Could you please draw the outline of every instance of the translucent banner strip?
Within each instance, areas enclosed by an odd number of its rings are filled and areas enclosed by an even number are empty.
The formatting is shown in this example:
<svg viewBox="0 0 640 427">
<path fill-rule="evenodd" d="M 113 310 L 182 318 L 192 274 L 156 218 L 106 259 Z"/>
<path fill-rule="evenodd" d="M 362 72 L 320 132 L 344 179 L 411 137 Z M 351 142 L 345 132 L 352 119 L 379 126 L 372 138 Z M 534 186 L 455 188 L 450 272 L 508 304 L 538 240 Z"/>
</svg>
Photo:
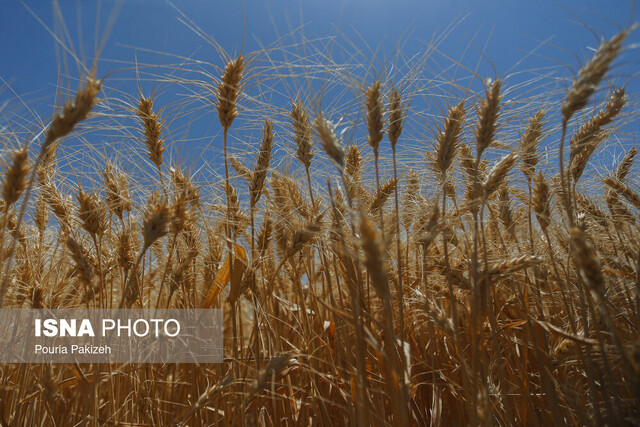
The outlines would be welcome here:
<svg viewBox="0 0 640 427">
<path fill-rule="evenodd" d="M 223 314 L 221 309 L 76 309 L 0 309 L 0 363 L 219 363 L 223 361 Z"/>
</svg>

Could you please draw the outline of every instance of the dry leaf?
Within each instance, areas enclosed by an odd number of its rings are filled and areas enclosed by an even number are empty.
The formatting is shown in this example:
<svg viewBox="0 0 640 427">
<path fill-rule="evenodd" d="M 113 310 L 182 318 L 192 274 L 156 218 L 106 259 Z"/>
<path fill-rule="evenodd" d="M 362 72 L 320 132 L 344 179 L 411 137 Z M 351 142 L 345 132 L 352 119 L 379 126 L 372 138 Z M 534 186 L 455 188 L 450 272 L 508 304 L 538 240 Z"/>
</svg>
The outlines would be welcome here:
<svg viewBox="0 0 640 427">
<path fill-rule="evenodd" d="M 220 294 L 226 285 L 231 279 L 229 258 L 227 258 L 217 273 L 208 291 L 207 295 L 203 304 L 203 308 L 210 308 L 214 301 Z M 235 245 L 235 249 L 234 270 L 233 274 L 232 287 L 229 298 L 231 299 L 232 294 L 234 290 L 234 285 L 237 284 L 236 288 L 239 288 L 240 279 L 247 263 L 246 253 L 242 247 L 238 245 Z"/>
</svg>

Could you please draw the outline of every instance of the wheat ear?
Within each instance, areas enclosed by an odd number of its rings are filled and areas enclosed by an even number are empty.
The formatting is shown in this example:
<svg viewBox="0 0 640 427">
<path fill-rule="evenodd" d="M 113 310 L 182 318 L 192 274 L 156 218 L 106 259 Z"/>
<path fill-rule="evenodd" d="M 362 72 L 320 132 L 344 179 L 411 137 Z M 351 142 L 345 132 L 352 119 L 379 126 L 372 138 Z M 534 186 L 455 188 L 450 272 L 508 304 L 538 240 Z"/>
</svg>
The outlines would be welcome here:
<svg viewBox="0 0 640 427">
<path fill-rule="evenodd" d="M 542 134 L 542 129 L 545 116 L 545 111 L 541 109 L 531 116 L 524 134 L 521 141 L 520 156 L 522 160 L 521 165 L 521 169 L 523 173 L 528 180 L 532 180 L 534 175 L 536 166 L 538 162 L 538 158 L 537 151 L 540 138 Z"/>
<path fill-rule="evenodd" d="M 250 193 L 250 205 L 253 209 L 258 202 L 261 196 L 270 160 L 273 147 L 273 122 L 267 119 L 264 124 L 263 133 L 263 140 L 249 187 Z"/>
<path fill-rule="evenodd" d="M 439 132 L 435 159 L 433 163 L 433 167 L 439 177 L 441 183 L 445 182 L 447 173 L 455 158 L 457 152 L 459 139 L 465 114 L 464 101 L 450 108 L 442 130 Z"/>
<path fill-rule="evenodd" d="M 335 131 L 335 126 L 320 113 L 314 121 L 316 132 L 325 151 L 330 158 L 339 166 L 341 170 L 344 169 L 345 163 L 345 151 Z"/>
<path fill-rule="evenodd" d="M 478 125 L 475 131 L 477 154 L 478 159 L 486 149 L 493 143 L 497 127 L 501 96 L 500 92 L 502 84 L 500 80 L 496 80 L 485 90 L 485 98 L 482 102 L 478 111 Z"/>
</svg>

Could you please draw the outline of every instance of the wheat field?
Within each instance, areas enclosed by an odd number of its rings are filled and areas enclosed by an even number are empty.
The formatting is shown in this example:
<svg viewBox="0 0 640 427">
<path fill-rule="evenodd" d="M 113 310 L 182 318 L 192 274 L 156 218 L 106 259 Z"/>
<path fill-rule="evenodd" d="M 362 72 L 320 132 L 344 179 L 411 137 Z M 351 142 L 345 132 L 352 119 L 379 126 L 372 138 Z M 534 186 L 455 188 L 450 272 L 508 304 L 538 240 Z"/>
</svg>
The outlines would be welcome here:
<svg viewBox="0 0 640 427">
<path fill-rule="evenodd" d="M 223 308 L 225 362 L 218 364 L 0 364 L 0 425 L 116 425 L 139 426 L 190 425 L 637 425 L 640 421 L 640 184 L 636 178 L 637 97 L 611 74 L 632 26 L 605 37 L 576 73 L 561 83 L 542 77 L 511 86 L 509 77 L 428 75 L 427 55 L 370 67 L 362 53 L 344 48 L 350 56 L 326 53 L 324 41 L 285 39 L 257 51 L 228 53 L 218 45 L 222 67 L 189 59 L 175 65 L 136 64 L 132 79 L 138 91 L 122 92 L 95 62 L 79 65 L 78 89 L 61 96 L 49 120 L 0 122 L 4 141 L 0 150 L 2 178 L 0 308 Z M 213 137 L 192 162 L 179 157 L 180 148 L 191 144 L 187 125 L 207 114 Z M 173 89 L 183 97 L 164 105 L 163 94 Z M 430 109 L 416 107 L 426 98 Z"/>
</svg>

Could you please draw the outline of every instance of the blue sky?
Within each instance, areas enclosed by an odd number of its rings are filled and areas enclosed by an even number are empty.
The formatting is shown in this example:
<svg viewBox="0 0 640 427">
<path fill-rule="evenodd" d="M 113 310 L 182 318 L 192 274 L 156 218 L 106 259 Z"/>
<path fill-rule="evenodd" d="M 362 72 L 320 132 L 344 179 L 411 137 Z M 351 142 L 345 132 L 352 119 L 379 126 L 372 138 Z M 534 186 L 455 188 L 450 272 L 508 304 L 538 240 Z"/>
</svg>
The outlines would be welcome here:
<svg viewBox="0 0 640 427">
<path fill-rule="evenodd" d="M 100 37 L 112 9 L 116 7 L 118 12 L 100 59 L 98 74 L 102 75 L 118 69 L 110 78 L 110 86 L 130 92 L 133 87 L 131 70 L 124 70 L 136 60 L 155 64 L 175 62 L 171 55 L 191 56 L 207 62 L 221 64 L 217 52 L 180 21 L 176 7 L 229 52 L 238 53 L 245 33 L 245 51 L 252 51 L 275 42 L 282 35 L 302 26 L 298 33 L 310 39 L 340 35 L 341 44 L 348 41 L 363 52 L 362 57 L 370 59 L 375 57 L 378 65 L 395 56 L 402 42 L 401 52 L 407 57 L 423 52 L 428 42 L 448 29 L 449 34 L 439 47 L 439 64 L 448 56 L 473 68 L 483 54 L 478 71 L 482 77 L 504 77 L 520 70 L 536 70 L 552 68 L 566 79 L 590 56 L 600 37 L 608 37 L 639 17 L 631 1 L 487 0 L 422 1 L 416 0 L 331 0 L 317 1 L 287 0 L 253 1 L 174 0 L 175 7 L 163 0 L 132 0 L 99 2 L 60 0 L 60 5 L 72 43 L 83 48 L 86 63 L 90 63 L 94 51 L 97 10 L 99 9 Z M 43 0 L 0 0 L 0 35 L 5 42 L 0 45 L 0 75 L 12 89 L 0 88 L 0 102 L 10 101 L 15 105 L 14 91 L 44 118 L 50 113 L 59 70 L 54 37 L 43 27 L 55 28 L 51 2 Z M 638 69 L 638 49 L 627 49 L 612 74 L 621 84 L 628 84 L 629 92 L 637 92 L 639 79 L 631 77 Z M 210 125 L 194 124 L 188 129 L 189 135 L 215 135 L 218 130 Z M 634 31 L 626 45 L 632 47 L 640 42 L 640 31 Z M 517 84 L 518 78 L 513 76 L 510 83 Z M 73 66 L 70 74 L 78 76 Z"/>
<path fill-rule="evenodd" d="M 465 21 L 448 37 L 446 46 L 457 57 L 479 31 L 476 41 L 480 47 L 490 35 L 486 53 L 500 71 L 504 71 L 542 41 L 548 41 L 559 49 L 546 49 L 552 60 L 565 61 L 574 68 L 577 64 L 560 48 L 584 56 L 586 46 L 595 46 L 597 39 L 584 25 L 592 26 L 597 33 L 611 35 L 616 29 L 615 25 L 625 26 L 629 21 L 633 2 L 624 0 L 603 1 L 599 0 L 566 1 L 552 0 L 527 1 L 511 0 L 460 0 L 442 1 L 408 0 L 335 0 L 313 1 L 274 0 L 244 2 L 247 50 L 258 48 L 258 41 L 268 44 L 290 29 L 305 25 L 304 32 L 308 38 L 331 36 L 340 30 L 354 40 L 361 36 L 370 46 L 390 54 L 401 35 L 409 34 L 406 51 L 416 51 L 424 47 L 422 43 L 464 17 Z M 102 56 L 106 59 L 133 60 L 133 47 L 176 53 L 194 52 L 204 44 L 177 19 L 177 13 L 168 2 L 161 0 L 127 0 L 120 2 L 103 0 L 101 10 L 103 24 L 112 6 L 119 5 L 117 20 Z M 17 92 L 23 94 L 56 82 L 55 41 L 18 0 L 1 0 L 0 34 L 5 42 L 0 47 L 0 74 L 6 80 L 10 80 Z M 243 34 L 243 7 L 240 1 L 192 0 L 177 0 L 173 3 L 230 52 L 239 49 Z M 73 39 L 78 36 L 77 13 L 80 9 L 85 42 L 88 52 L 92 50 L 97 2 L 61 0 L 60 5 Z M 44 0 L 26 0 L 25 4 L 49 26 L 54 27 L 51 2 Z M 550 65 L 544 58 L 536 58 L 539 64 Z M 637 30 L 631 39 L 640 41 Z"/>
</svg>

